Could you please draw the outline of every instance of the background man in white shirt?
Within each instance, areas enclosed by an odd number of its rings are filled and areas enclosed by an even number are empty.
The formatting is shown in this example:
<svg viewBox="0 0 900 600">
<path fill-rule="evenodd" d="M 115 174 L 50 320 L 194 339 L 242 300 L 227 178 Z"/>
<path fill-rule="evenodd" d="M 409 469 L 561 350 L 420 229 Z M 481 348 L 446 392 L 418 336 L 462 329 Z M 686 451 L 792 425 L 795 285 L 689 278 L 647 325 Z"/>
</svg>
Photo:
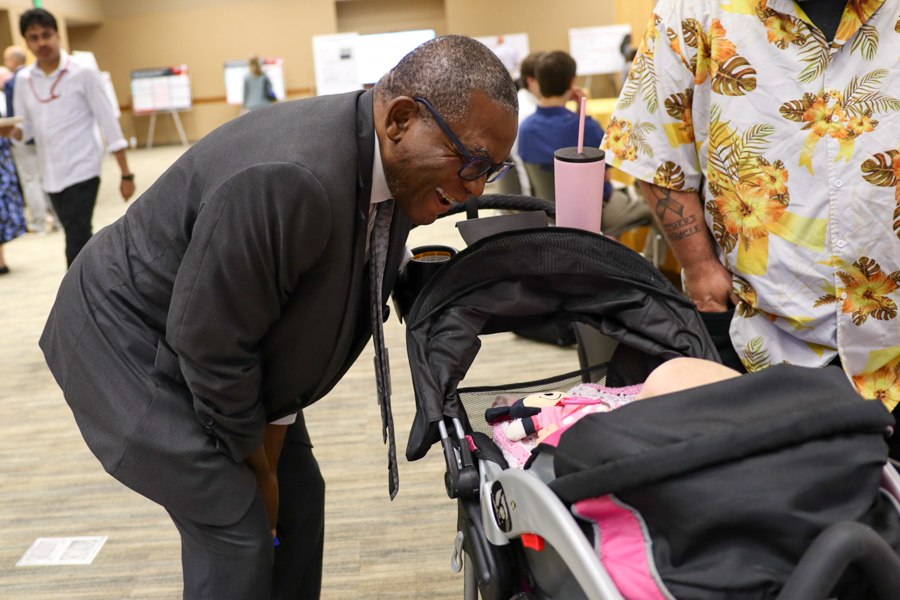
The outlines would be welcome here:
<svg viewBox="0 0 900 600">
<path fill-rule="evenodd" d="M 95 135 L 94 124 L 100 125 L 111 153 L 115 155 L 122 173 L 121 194 L 126 201 L 134 194 L 135 188 L 125 154 L 126 142 L 104 91 L 99 72 L 77 65 L 61 47 L 56 19 L 44 9 L 33 9 L 22 14 L 20 28 L 29 48 L 37 57 L 37 63 L 18 72 L 14 105 L 15 114 L 28 118 L 22 125 L 0 128 L 0 135 L 20 140 L 35 139 L 39 166 L 44 186 L 66 232 L 66 255 L 69 266 L 92 235 L 92 217 L 99 187 L 103 151 Z"/>
</svg>

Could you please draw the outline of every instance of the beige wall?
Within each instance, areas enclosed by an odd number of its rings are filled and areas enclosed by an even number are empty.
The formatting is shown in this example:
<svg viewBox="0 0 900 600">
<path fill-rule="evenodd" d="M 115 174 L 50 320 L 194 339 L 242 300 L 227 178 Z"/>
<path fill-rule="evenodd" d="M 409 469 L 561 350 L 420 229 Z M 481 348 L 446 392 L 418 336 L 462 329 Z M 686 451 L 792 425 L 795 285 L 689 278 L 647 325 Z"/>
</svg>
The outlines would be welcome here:
<svg viewBox="0 0 900 600">
<path fill-rule="evenodd" d="M 188 137 L 193 142 L 238 114 L 239 108 L 225 104 L 223 64 L 225 60 L 242 59 L 253 53 L 263 56 L 280 56 L 284 58 L 287 87 L 294 97 L 308 95 L 314 84 L 314 75 L 311 36 L 321 34 L 335 33 L 337 29 L 333 0 L 269 0 L 253 2 L 225 2 L 214 8 L 201 7 L 161 12 L 145 11 L 119 16 L 106 17 L 99 26 L 69 27 L 70 45 L 73 50 L 93 51 L 102 70 L 109 70 L 121 104 L 130 105 L 130 70 L 186 64 L 190 67 L 195 105 L 192 111 L 180 114 Z M 149 116 L 132 117 L 126 110 L 121 121 L 127 138 L 134 134 L 143 144 L 149 125 Z M 174 142 L 178 135 L 168 116 L 158 120 L 154 143 Z M 130 0 L 140 8 L 141 0 Z M 202 2 L 182 2 L 188 6 Z"/>
<path fill-rule="evenodd" d="M 85 23 L 90 22 L 98 22 L 104 17 L 104 9 L 102 0 L 43 0 L 43 8 L 54 14 L 57 19 L 61 16 L 66 17 L 67 20 Z M 18 27 L 18 15 L 34 7 L 33 0 L 1 0 L 0 8 L 5 8 L 16 12 L 15 21 Z M 129 2 L 132 0 L 119 0 L 123 3 Z"/>
<path fill-rule="evenodd" d="M 63 47 L 69 49 L 67 32 L 68 26 L 72 24 L 80 24 L 99 23 L 103 17 L 103 8 L 101 0 L 46 0 L 43 4 L 44 8 L 52 13 L 56 17 Z M 33 7 L 33 0 L 0 0 L 0 26 L 0 43 L 4 48 L 10 44 L 15 44 L 25 48 L 24 40 L 19 31 L 19 23 L 21 14 Z M 29 63 L 34 59 L 29 52 Z"/>
<path fill-rule="evenodd" d="M 615 24 L 614 0 L 509 0 L 502 2 L 486 2 L 482 0 L 444 0 L 449 32 L 475 37 L 520 32 L 528 33 L 530 46 L 533 51 L 554 50 L 568 50 L 568 29 L 576 27 L 588 27 Z"/>
<path fill-rule="evenodd" d="M 210 8 L 215 9 L 228 5 L 251 4 L 259 0 L 98 0 L 102 7 L 104 17 L 126 16 L 158 12 L 168 12 L 185 10 Z"/>
<path fill-rule="evenodd" d="M 526 32 L 529 36 L 529 44 L 532 51 L 569 50 L 568 33 L 569 28 L 599 26 L 616 24 L 615 5 L 616 0 L 560 0 L 555 2 L 544 0 L 508 0 L 504 2 L 485 2 L 481 0 L 444 0 L 449 32 L 476 37 L 508 33 Z M 591 94 L 596 97 L 616 95 L 613 77 L 592 77 L 590 82 Z M 585 78 L 579 78 L 576 84 L 584 86 L 586 82 Z"/>
<path fill-rule="evenodd" d="M 638 48 L 648 25 L 656 3 L 655 0 L 615 0 L 615 5 L 617 22 L 621 24 L 630 24 L 632 28 L 632 46 L 636 49 Z"/>
<path fill-rule="evenodd" d="M 427 29 L 434 29 L 437 35 L 444 35 L 448 33 L 443 0 L 345 0 L 336 2 L 338 32 L 356 32 L 364 35 L 368 34 Z"/>
<path fill-rule="evenodd" d="M 415 29 L 433 29 L 439 34 L 454 33 L 476 36 L 528 32 L 532 50 L 568 49 L 568 28 L 631 22 L 638 42 L 654 5 L 654 0 L 508 0 L 499 3 L 480 0 L 44 0 L 44 5 L 61 19 L 64 48 L 93 51 L 102 69 L 110 71 L 121 104 L 126 108 L 122 120 L 123 130 L 144 144 L 149 124 L 149 116 L 132 117 L 130 111 L 130 70 L 186 64 L 191 68 L 195 104 L 193 110 L 181 115 L 188 137 L 194 141 L 238 114 L 238 108 L 224 104 L 223 61 L 243 58 L 252 53 L 284 57 L 289 98 L 308 96 L 314 86 L 311 36 L 354 30 L 364 34 Z M 3 29 L 11 29 L 10 38 L 19 42 L 17 27 L 19 14 L 31 6 L 30 0 L 0 0 L 0 10 L 8 8 L 9 25 L 5 25 L 0 12 L 0 41 L 5 38 Z M 155 143 L 173 142 L 178 139 L 170 118 L 158 119 Z M 615 95 L 611 77 L 592 77 L 593 96 Z"/>
</svg>

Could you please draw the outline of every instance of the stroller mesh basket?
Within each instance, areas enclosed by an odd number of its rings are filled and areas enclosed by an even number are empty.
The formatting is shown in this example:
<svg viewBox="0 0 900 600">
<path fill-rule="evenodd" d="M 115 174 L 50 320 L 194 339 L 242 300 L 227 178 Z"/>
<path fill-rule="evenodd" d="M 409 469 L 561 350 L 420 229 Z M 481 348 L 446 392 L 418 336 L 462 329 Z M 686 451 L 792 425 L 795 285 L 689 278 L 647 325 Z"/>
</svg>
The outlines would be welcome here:
<svg viewBox="0 0 900 600">
<path fill-rule="evenodd" d="M 555 391 L 563 392 L 581 383 L 592 383 L 605 384 L 608 371 L 608 364 L 602 364 L 585 369 L 568 373 L 553 377 L 535 381 L 497 386 L 485 386 L 462 388 L 458 390 L 460 401 L 468 417 L 473 431 L 479 432 L 493 438 L 493 427 L 487 423 L 484 417 L 485 411 L 491 407 L 498 395 L 507 394 L 520 398 L 531 394 Z"/>
</svg>

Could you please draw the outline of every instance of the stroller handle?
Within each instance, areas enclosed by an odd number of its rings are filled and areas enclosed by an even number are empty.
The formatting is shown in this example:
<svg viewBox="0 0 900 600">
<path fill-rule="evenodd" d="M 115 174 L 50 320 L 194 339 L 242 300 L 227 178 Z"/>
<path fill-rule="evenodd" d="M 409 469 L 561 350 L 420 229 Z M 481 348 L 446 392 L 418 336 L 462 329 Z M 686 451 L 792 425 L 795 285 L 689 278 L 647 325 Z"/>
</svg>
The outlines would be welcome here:
<svg viewBox="0 0 900 600">
<path fill-rule="evenodd" d="M 467 497 L 476 497 L 479 485 L 479 475 L 470 450 L 464 429 L 458 418 L 452 418 L 453 430 L 456 437 L 452 440 L 444 421 L 439 421 L 438 426 L 447 469 L 445 473 L 445 485 L 448 496 L 452 499 Z"/>
<path fill-rule="evenodd" d="M 485 194 L 479 197 L 470 196 L 466 203 L 455 203 L 446 213 L 440 214 L 438 218 L 450 216 L 463 212 L 475 212 L 468 218 L 475 218 L 478 209 L 490 209 L 520 211 L 544 211 L 551 219 L 555 218 L 555 203 L 531 196 L 496 194 Z"/>
<path fill-rule="evenodd" d="M 831 526 L 818 536 L 804 555 L 776 600 L 826 600 L 831 597 L 832 589 L 851 564 L 858 566 L 875 589 L 877 600 L 889 600 L 897 597 L 897 592 L 900 587 L 900 559 L 891 547 L 870 527 L 854 522 L 843 522 Z"/>
</svg>

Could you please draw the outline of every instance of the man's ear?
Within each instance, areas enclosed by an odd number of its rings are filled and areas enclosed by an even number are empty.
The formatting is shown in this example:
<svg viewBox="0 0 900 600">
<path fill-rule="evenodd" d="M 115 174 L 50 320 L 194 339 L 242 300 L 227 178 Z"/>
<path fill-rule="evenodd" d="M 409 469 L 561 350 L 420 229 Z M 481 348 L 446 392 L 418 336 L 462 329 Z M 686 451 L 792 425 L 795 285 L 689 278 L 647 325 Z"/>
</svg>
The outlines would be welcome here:
<svg viewBox="0 0 900 600">
<path fill-rule="evenodd" d="M 418 113 L 419 108 L 417 102 L 408 96 L 401 96 L 392 100 L 387 109 L 385 120 L 385 133 L 388 139 L 394 142 L 399 142 L 409 129 L 413 121 L 419 118 Z"/>
</svg>

